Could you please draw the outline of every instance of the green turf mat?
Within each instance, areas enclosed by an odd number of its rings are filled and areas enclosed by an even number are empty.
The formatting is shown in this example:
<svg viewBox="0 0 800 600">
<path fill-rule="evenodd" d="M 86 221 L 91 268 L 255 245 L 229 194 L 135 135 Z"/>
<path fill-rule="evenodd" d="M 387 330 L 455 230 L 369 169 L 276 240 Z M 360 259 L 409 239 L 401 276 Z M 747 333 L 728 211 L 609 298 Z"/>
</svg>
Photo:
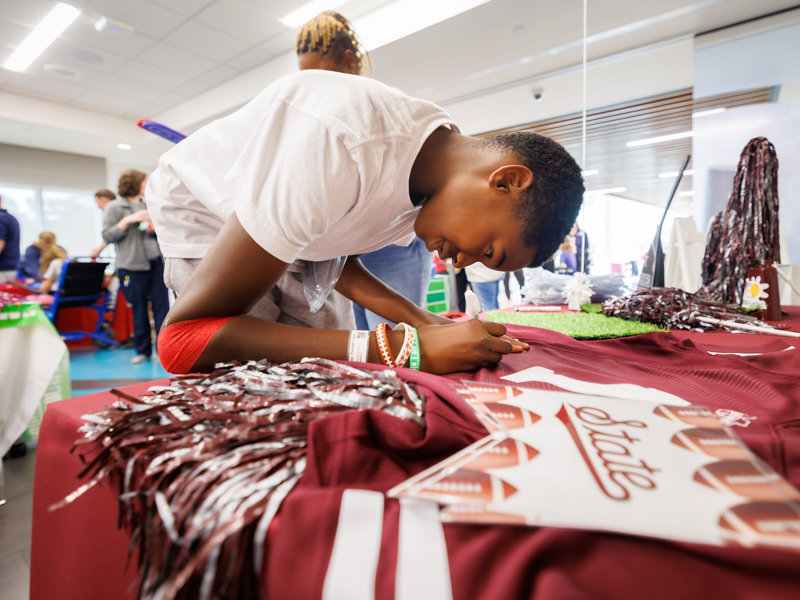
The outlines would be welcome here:
<svg viewBox="0 0 800 600">
<path fill-rule="evenodd" d="M 550 329 L 578 339 L 588 340 L 595 339 L 608 339 L 628 336 L 655 331 L 669 331 L 666 328 L 647 323 L 626 320 L 616 317 L 608 317 L 601 313 L 572 312 L 556 313 L 541 313 L 492 311 L 485 314 L 488 321 Z"/>
</svg>

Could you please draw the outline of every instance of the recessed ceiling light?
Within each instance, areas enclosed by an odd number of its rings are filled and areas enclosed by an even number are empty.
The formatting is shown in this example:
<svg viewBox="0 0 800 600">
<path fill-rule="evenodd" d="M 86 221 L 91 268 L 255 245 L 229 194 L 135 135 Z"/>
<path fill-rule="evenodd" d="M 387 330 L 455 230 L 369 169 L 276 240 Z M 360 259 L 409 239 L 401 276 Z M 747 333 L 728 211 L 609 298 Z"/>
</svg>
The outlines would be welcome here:
<svg viewBox="0 0 800 600">
<path fill-rule="evenodd" d="M 679 172 L 675 171 L 676 172 L 669 172 L 661 173 L 659 174 L 659 178 L 673 178 L 678 176 Z M 685 170 L 683 173 L 684 176 L 690 176 L 694 174 L 694 170 Z"/>
<path fill-rule="evenodd" d="M 123 143 L 119 143 L 118 145 L 117 143 L 117 148 L 121 150 L 129 150 L 133 147 L 131 145 Z"/>
<path fill-rule="evenodd" d="M 689 197 L 694 196 L 694 191 L 682 191 L 684 192 L 679 192 L 679 196 L 682 197 Z"/>
<path fill-rule="evenodd" d="M 626 143 L 627 147 L 634 147 L 669 141 L 690 137 L 694 136 L 694 131 L 688 131 L 679 133 L 666 135 L 630 142 Z"/>
<path fill-rule="evenodd" d="M 627 188 L 623 187 L 615 187 L 617 188 L 612 188 L 592 190 L 587 190 L 584 194 L 584 196 L 588 196 L 606 194 L 613 194 L 625 192 Z"/>
<path fill-rule="evenodd" d="M 77 8 L 60 2 L 36 27 L 4 64 L 5 68 L 14 71 L 23 71 L 79 16 L 80 12 Z"/>
<path fill-rule="evenodd" d="M 726 107 L 722 107 L 718 108 L 712 109 L 696 112 L 692 114 L 692 118 L 699 118 L 715 114 L 718 114 L 726 111 Z"/>
<path fill-rule="evenodd" d="M 56 64 L 46 64 L 41 68 L 47 73 L 54 76 L 65 79 L 78 79 L 84 77 L 81 73 L 69 67 Z"/>
<path fill-rule="evenodd" d="M 596 175 L 600 172 L 597 170 L 585 170 L 580 173 L 585 177 Z"/>
</svg>

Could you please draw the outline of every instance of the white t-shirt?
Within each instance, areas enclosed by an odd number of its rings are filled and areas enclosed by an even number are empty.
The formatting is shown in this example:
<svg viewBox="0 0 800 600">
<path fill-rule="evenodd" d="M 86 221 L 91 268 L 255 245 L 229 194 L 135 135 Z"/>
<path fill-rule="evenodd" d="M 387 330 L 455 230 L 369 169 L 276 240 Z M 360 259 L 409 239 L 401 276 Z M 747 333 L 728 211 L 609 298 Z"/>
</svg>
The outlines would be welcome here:
<svg viewBox="0 0 800 600">
<path fill-rule="evenodd" d="M 477 262 L 465 267 L 467 280 L 474 283 L 479 283 L 496 281 L 503 278 L 505 276 L 505 272 L 491 269 L 480 262 Z"/>
<path fill-rule="evenodd" d="M 226 220 L 235 212 L 244 229 L 261 247 L 283 262 L 290 263 L 298 259 L 316 261 L 371 252 L 391 243 L 409 244 L 414 237 L 413 224 L 418 210 L 410 201 L 408 184 L 412 166 L 426 138 L 441 125 L 456 129 L 448 114 L 435 104 L 413 98 L 369 78 L 312 69 L 280 78 L 239 111 L 203 127 L 161 157 L 158 168 L 149 179 L 146 191 L 148 207 L 165 258 L 202 258 Z"/>
</svg>

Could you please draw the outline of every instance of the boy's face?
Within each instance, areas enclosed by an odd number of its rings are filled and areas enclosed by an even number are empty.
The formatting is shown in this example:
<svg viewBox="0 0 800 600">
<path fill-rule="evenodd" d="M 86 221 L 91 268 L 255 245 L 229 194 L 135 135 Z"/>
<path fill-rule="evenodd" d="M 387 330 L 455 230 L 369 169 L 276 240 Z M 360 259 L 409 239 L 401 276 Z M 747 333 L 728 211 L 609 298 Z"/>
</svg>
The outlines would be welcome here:
<svg viewBox="0 0 800 600">
<path fill-rule="evenodd" d="M 524 245 L 520 240 L 523 224 L 512 214 L 516 199 L 494 193 L 480 181 L 466 177 L 451 183 L 425 202 L 415 222 L 415 232 L 425 243 L 428 251 L 438 251 L 441 260 L 452 259 L 454 266 L 462 268 L 478 261 L 497 271 L 515 271 L 529 265 L 534 258 L 535 250 Z"/>
</svg>

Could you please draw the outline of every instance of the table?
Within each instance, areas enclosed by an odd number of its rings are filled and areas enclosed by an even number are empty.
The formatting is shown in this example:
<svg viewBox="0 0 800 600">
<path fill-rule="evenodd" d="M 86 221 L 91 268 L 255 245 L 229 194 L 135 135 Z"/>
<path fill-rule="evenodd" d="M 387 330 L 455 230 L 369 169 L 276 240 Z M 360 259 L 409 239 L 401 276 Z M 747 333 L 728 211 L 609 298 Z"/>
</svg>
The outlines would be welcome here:
<svg viewBox="0 0 800 600">
<path fill-rule="evenodd" d="M 512 326 L 508 333 L 531 343 L 531 351 L 506 357 L 498 367 L 446 378 L 402 370 L 402 376 L 421 385 L 428 401 L 426 430 L 373 411 L 344 413 L 313 423 L 309 440 L 309 464 L 298 486 L 289 494 L 269 529 L 261 582 L 267 598 L 331 598 L 323 594 L 345 490 L 384 491 L 486 434 L 449 385 L 463 378 L 506 383 L 500 377 L 535 366 L 563 377 L 600 384 L 630 382 L 670 392 L 716 411 L 728 411 L 734 431 L 762 459 L 796 486 L 800 488 L 800 348 L 791 338 L 711 332 L 652 333 L 623 339 L 580 342 L 551 331 Z M 443 525 L 447 572 L 454 599 L 532 598 L 538 600 L 557 598 L 796 598 L 800 596 L 800 553 L 763 549 L 722 548 L 567 529 Z M 37 453 L 31 569 L 31 599 L 135 598 L 133 567 L 125 571 L 128 537 L 117 529 L 115 489 L 94 488 L 76 502 L 51 513 L 47 508 L 76 489 L 80 460 L 67 452 L 75 439 L 81 415 L 115 401 L 109 393 L 99 393 L 49 405 Z M 397 501 L 386 499 L 379 555 L 375 564 L 374 598 L 411 598 L 405 585 L 402 544 L 398 546 L 403 509 Z M 800 332 L 800 307 L 785 307 L 790 328 Z M 125 388 L 128 394 L 142 394 L 149 384 Z M 551 385 L 541 379 L 524 384 L 533 387 Z"/>
<path fill-rule="evenodd" d="M 23 303 L 18 305 L 9 305 L 0 309 L 0 387 L 0 456 L 5 454 L 18 437 L 30 426 L 33 415 L 38 415 L 31 428 L 29 441 L 37 441 L 39 418 L 44 412 L 44 407 L 47 403 L 64 398 L 70 391 L 69 369 L 65 345 L 38 304 Z"/>
</svg>

